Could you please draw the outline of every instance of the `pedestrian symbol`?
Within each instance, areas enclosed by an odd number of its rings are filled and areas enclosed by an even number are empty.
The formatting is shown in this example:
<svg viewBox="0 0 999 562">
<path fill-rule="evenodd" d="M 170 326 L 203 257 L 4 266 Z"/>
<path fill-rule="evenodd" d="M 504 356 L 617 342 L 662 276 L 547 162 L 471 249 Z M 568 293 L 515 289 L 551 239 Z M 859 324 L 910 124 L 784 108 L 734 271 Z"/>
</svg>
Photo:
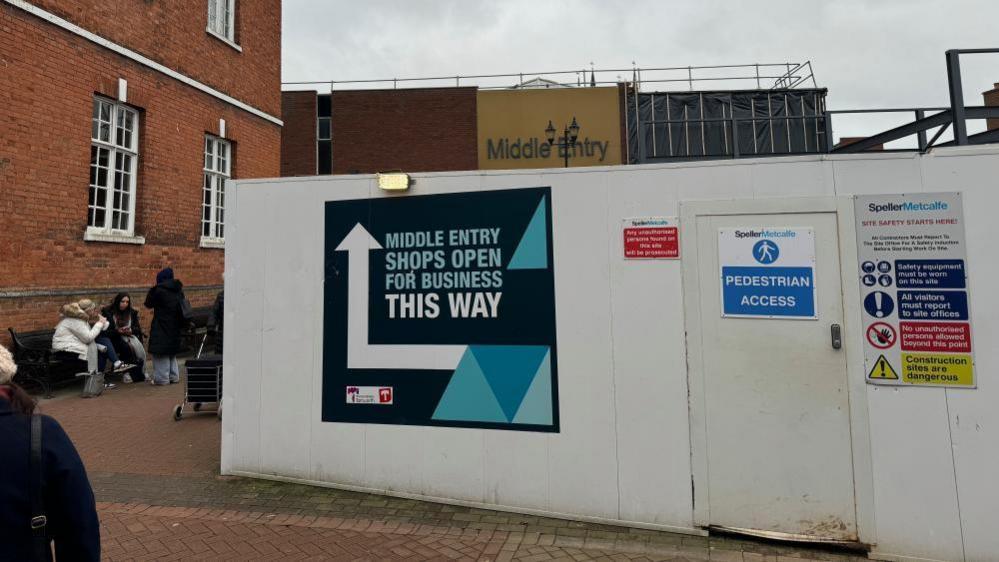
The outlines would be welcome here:
<svg viewBox="0 0 999 562">
<path fill-rule="evenodd" d="M 764 239 L 757 242 L 753 247 L 753 256 L 760 264 L 770 264 L 776 261 L 779 255 L 779 247 L 771 240 Z"/>
<path fill-rule="evenodd" d="M 876 361 L 868 375 L 868 379 L 887 380 L 899 380 L 897 373 L 887 360 L 882 353 Z"/>
<path fill-rule="evenodd" d="M 877 318 L 883 318 L 891 315 L 894 310 L 894 301 L 890 295 L 881 291 L 877 291 L 871 293 L 866 296 L 863 302 L 866 312 L 870 315 Z"/>
</svg>

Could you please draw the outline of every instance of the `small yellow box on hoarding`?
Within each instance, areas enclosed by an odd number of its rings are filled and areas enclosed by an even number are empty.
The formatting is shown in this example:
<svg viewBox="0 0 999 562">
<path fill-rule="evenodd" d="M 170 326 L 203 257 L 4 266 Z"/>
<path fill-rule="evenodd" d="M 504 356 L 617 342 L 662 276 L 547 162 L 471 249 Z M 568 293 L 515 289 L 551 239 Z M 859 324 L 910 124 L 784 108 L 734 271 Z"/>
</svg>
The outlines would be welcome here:
<svg viewBox="0 0 999 562">
<path fill-rule="evenodd" d="M 903 352 L 901 356 L 903 382 L 916 385 L 927 384 L 946 386 L 971 386 L 975 384 L 973 374 L 973 363 L 970 355 L 958 354 L 942 354 L 908 353 Z"/>
<path fill-rule="evenodd" d="M 410 178 L 408 174 L 402 173 L 379 173 L 377 175 L 379 188 L 383 190 L 392 191 L 403 191 L 408 189 L 410 185 Z"/>
<path fill-rule="evenodd" d="M 564 167 L 564 150 L 560 145 L 564 129 L 575 117 L 580 128 L 578 138 L 574 146 L 569 147 L 569 167 L 618 165 L 622 163 L 620 99 L 617 87 L 563 87 L 542 89 L 480 90 L 477 95 L 478 164 L 480 169 L 515 169 Z M 548 145 L 545 130 L 550 120 L 557 130 L 555 144 Z"/>
</svg>

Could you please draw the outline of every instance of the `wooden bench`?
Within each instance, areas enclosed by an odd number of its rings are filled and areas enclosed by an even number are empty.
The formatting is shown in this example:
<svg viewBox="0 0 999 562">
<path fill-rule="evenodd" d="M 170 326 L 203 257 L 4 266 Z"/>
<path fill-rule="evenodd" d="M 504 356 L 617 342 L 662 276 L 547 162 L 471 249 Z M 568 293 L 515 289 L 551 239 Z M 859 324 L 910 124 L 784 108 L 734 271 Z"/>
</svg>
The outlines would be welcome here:
<svg viewBox="0 0 999 562">
<path fill-rule="evenodd" d="M 53 388 L 77 382 L 77 363 L 58 358 L 51 349 L 54 330 L 43 330 L 17 333 L 13 327 L 8 329 L 12 339 L 14 360 L 19 368 L 13 381 L 30 391 L 41 392 L 46 398 L 51 397 Z"/>
</svg>

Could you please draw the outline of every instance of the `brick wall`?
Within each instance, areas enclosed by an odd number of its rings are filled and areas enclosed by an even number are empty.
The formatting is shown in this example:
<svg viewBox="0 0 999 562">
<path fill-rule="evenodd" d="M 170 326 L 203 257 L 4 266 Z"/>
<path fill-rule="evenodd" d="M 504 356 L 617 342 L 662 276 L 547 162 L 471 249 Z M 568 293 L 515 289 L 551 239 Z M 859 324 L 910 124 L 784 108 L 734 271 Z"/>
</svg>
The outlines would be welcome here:
<svg viewBox="0 0 999 562">
<path fill-rule="evenodd" d="M 476 88 L 442 88 L 436 89 L 375 90 L 333 92 L 332 99 L 333 131 L 333 174 L 341 174 L 402 170 L 407 172 L 469 170 L 478 169 L 477 148 Z"/>
<path fill-rule="evenodd" d="M 183 282 L 192 288 L 189 295 L 195 306 L 209 304 L 222 280 L 223 250 L 199 248 L 204 133 L 218 134 L 219 118 L 226 119 L 226 137 L 234 143 L 233 176 L 239 178 L 278 176 L 281 128 L 102 48 L 5 3 L 0 5 L 0 192 L 0 330 L 10 326 L 27 330 L 54 326 L 59 304 L 87 296 L 108 302 L 116 289 L 127 288 L 140 303 L 159 268 L 172 265 Z M 116 98 L 118 77 L 128 80 L 128 103 L 141 111 L 135 232 L 147 239 L 144 245 L 83 242 L 87 218 L 92 100 L 96 93 Z"/>
<path fill-rule="evenodd" d="M 274 116 L 280 114 L 280 88 L 281 0 L 237 0 L 235 19 L 235 37 L 242 53 L 206 31 L 208 14 L 207 0 L 28 0 L 33 4 L 60 17 L 234 97 Z"/>
<path fill-rule="evenodd" d="M 849 145 L 864 140 L 869 137 L 861 137 L 841 137 L 839 141 L 834 147 L 837 148 Z M 879 144 L 867 149 L 866 151 L 884 151 L 884 144 Z"/>
<path fill-rule="evenodd" d="M 999 83 L 995 83 L 993 89 L 983 93 L 984 101 L 984 106 L 999 106 Z M 999 129 L 999 119 L 987 119 L 987 129 L 992 130 Z"/>
<path fill-rule="evenodd" d="M 282 93 L 282 109 L 281 116 L 283 123 L 281 138 L 281 177 L 316 175 L 316 130 L 317 108 L 317 91 L 289 91 Z"/>
</svg>

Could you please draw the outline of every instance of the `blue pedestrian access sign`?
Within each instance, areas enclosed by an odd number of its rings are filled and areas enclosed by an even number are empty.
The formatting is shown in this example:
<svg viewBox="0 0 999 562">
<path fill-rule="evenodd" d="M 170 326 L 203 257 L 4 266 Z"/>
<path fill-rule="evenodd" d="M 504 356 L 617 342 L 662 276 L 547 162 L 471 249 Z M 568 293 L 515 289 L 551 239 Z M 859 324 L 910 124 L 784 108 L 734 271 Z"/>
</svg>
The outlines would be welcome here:
<svg viewBox="0 0 999 562">
<path fill-rule="evenodd" d="M 722 317 L 735 317 L 797 319 L 816 319 L 815 253 L 814 230 L 808 227 L 742 227 L 720 229 L 718 238 L 722 311 Z"/>
</svg>

